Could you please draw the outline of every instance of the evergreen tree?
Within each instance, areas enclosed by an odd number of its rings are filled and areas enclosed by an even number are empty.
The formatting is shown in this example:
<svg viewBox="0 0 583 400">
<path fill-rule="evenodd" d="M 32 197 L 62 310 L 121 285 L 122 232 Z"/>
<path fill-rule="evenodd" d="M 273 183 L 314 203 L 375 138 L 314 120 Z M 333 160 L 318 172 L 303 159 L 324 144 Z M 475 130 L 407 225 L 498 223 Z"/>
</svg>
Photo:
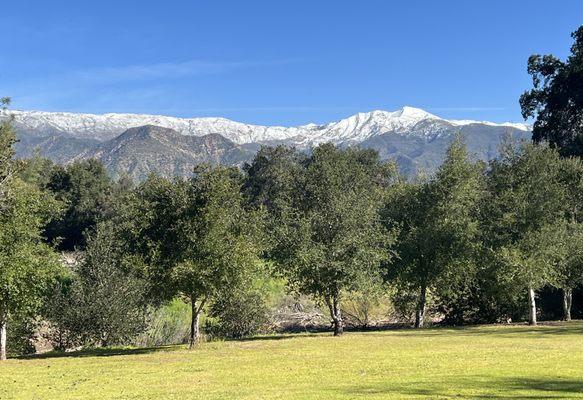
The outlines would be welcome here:
<svg viewBox="0 0 583 400">
<path fill-rule="evenodd" d="M 51 172 L 55 167 L 54 163 L 50 160 L 42 157 L 36 152 L 31 158 L 20 160 L 19 159 L 17 164 L 18 176 L 24 181 L 33 185 L 45 191 L 51 176 Z"/>
<path fill-rule="evenodd" d="M 260 246 L 258 229 L 261 225 L 255 215 L 246 211 L 241 191 L 242 179 L 241 173 L 233 168 L 198 166 L 192 178 L 187 181 L 178 180 L 171 182 L 158 178 L 152 177 L 138 188 L 137 195 L 138 202 L 133 212 L 135 224 L 131 229 L 136 254 L 142 255 L 145 265 L 144 271 L 156 296 L 167 300 L 180 293 L 191 305 L 192 315 L 190 335 L 190 348 L 199 340 L 199 319 L 203 308 L 222 288 L 238 286 L 252 268 L 257 264 Z"/>
<path fill-rule="evenodd" d="M 498 256 L 493 258 L 501 264 L 498 273 L 500 280 L 513 282 L 515 288 L 528 291 L 529 323 L 536 324 L 536 306 L 535 291 L 544 285 L 551 282 L 554 276 L 552 257 L 548 256 L 556 244 L 559 227 L 563 222 L 567 204 L 564 186 L 561 181 L 561 165 L 558 153 L 550 148 L 523 143 L 520 147 L 506 142 L 500 158 L 491 162 L 488 181 L 489 193 L 484 212 L 485 237 L 488 247 Z"/>
<path fill-rule="evenodd" d="M 44 315 L 52 324 L 53 329 L 49 336 L 58 348 L 63 349 L 77 345 L 96 345 L 105 346 L 113 344 L 126 344 L 146 327 L 146 311 L 148 302 L 145 296 L 146 283 L 136 275 L 130 259 L 126 258 L 125 244 L 119 237 L 118 228 L 113 221 L 100 222 L 87 237 L 87 246 L 85 251 L 79 255 L 79 261 L 66 279 L 62 279 L 60 285 L 56 285 L 55 290 L 44 308 Z"/>
<path fill-rule="evenodd" d="M 33 186 L 25 183 L 15 176 L 12 145 L 16 141 L 9 123 L 2 123 L 0 127 L 0 292 L 0 360 L 5 360 L 7 353 L 7 320 L 16 315 L 30 315 L 38 308 L 49 283 L 58 271 L 58 261 L 51 249 L 42 242 L 41 230 L 49 215 L 56 210 L 54 201 Z"/>
<path fill-rule="evenodd" d="M 399 189 L 394 191 L 387 205 L 385 212 L 390 226 L 400 227 L 396 250 L 398 256 L 389 270 L 389 276 L 418 293 L 415 322 L 415 326 L 419 328 L 424 325 L 428 291 L 453 285 L 473 274 L 474 258 L 479 248 L 478 204 L 483 191 L 480 166 L 471 162 L 462 139 L 458 136 L 449 147 L 444 162 L 433 178 L 419 182 L 403 183 Z"/>
<path fill-rule="evenodd" d="M 91 159 L 86 161 L 78 161 L 66 166 L 55 165 L 52 170 L 46 187 L 65 206 L 62 214 L 50 221 L 46 228 L 46 234 L 49 241 L 57 244 L 59 249 L 71 251 L 77 248 L 85 248 L 85 233 L 93 229 L 108 211 L 111 206 L 111 199 L 112 183 L 103 164 L 96 160 Z"/>
<path fill-rule="evenodd" d="M 343 334 L 343 322 L 341 312 L 342 293 L 358 289 L 358 284 L 365 285 L 381 280 L 380 264 L 390 258 L 390 249 L 394 236 L 391 232 L 383 228 L 379 217 L 386 186 L 390 184 L 395 174 L 394 166 L 381 163 L 376 152 L 356 149 L 341 150 L 330 144 L 324 144 L 314 149 L 312 155 L 303 162 L 301 173 L 295 175 L 290 198 L 281 205 L 279 230 L 270 232 L 277 238 L 272 254 L 293 288 L 323 301 L 330 313 L 335 335 Z"/>
<path fill-rule="evenodd" d="M 583 156 L 583 26 L 571 34 L 575 41 L 571 49 L 571 55 L 564 62 L 551 55 L 532 55 L 528 61 L 528 72 L 532 77 L 533 89 L 525 92 L 520 98 L 523 118 L 536 117 L 533 129 L 533 141 L 538 142 L 545 141 L 558 148 L 562 155 L 570 155 Z"/>
</svg>

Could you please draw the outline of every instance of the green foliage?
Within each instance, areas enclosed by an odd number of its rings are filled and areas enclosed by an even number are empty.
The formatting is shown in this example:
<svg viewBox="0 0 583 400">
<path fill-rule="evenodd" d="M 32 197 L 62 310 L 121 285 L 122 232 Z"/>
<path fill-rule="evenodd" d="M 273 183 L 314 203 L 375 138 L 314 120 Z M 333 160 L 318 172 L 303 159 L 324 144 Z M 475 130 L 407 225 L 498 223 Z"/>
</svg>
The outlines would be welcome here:
<svg viewBox="0 0 583 400">
<path fill-rule="evenodd" d="M 561 161 L 561 166 L 560 179 L 566 191 L 566 213 L 565 218 L 566 222 L 562 240 L 562 250 L 561 255 L 557 261 L 558 270 L 556 286 L 563 289 L 573 289 L 579 285 L 583 285 L 583 230 L 582 226 L 583 220 L 583 160 L 580 158 L 566 158 Z"/>
<path fill-rule="evenodd" d="M 561 160 L 559 179 L 565 190 L 566 202 L 566 219 L 570 222 L 574 223 L 579 222 L 583 222 L 583 159 L 574 157 L 572 158 L 565 158 Z"/>
<path fill-rule="evenodd" d="M 18 315 L 11 315 L 8 319 L 7 324 L 8 328 L 7 343 L 7 353 L 9 357 L 14 357 L 33 354 L 36 352 L 35 344 L 37 339 L 37 333 L 39 329 L 39 321 L 34 316 Z"/>
<path fill-rule="evenodd" d="M 6 195 L 7 185 L 9 180 L 13 174 L 14 168 L 13 158 L 15 153 L 13 146 L 16 142 L 16 137 L 11 125 L 10 120 L 0 121 L 0 206 L 1 208 L 3 199 Z M 0 109 L 5 109 L 10 103 L 10 99 L 5 97 L 0 98 Z"/>
<path fill-rule="evenodd" d="M 204 327 L 206 333 L 212 337 L 225 338 L 239 338 L 251 336 L 265 331 L 268 323 L 268 316 L 269 312 L 264 294 L 256 290 L 240 289 L 223 293 L 213 302 L 209 309 L 209 318 Z"/>
<path fill-rule="evenodd" d="M 534 289 L 538 289 L 549 283 L 553 282 L 556 277 L 557 270 L 555 269 L 556 261 L 559 256 L 558 242 L 561 236 L 560 227 L 553 225 L 546 225 L 535 231 L 527 231 L 519 241 L 502 247 L 498 250 L 498 259 L 500 264 L 504 270 L 501 279 L 507 279 L 514 284 L 518 283 L 520 287 L 529 287 Z"/>
<path fill-rule="evenodd" d="M 423 326 L 427 291 L 438 292 L 446 295 L 457 292 L 474 275 L 475 258 L 480 249 L 479 234 L 479 203 L 484 191 L 481 165 L 471 162 L 462 139 L 458 136 L 451 144 L 447 152 L 446 159 L 433 178 L 416 182 L 403 182 L 392 191 L 385 210 L 385 218 L 389 227 L 400 228 L 396 249 L 398 256 L 388 270 L 388 277 L 408 290 L 419 290 L 419 295 L 416 322 L 416 326 Z"/>
<path fill-rule="evenodd" d="M 77 293 L 73 286 L 74 275 L 67 270 L 52 286 L 50 291 L 47 295 L 41 310 L 41 315 L 48 323 L 48 327 L 43 333 L 42 337 L 49 342 L 55 350 L 63 351 L 74 348 L 82 344 L 81 335 L 84 328 L 79 324 L 80 320 L 79 315 L 82 315 L 81 305 L 77 303 Z"/>
<path fill-rule="evenodd" d="M 77 345 L 98 345 L 127 344 L 146 328 L 146 315 L 145 282 L 132 274 L 131 266 L 126 265 L 123 244 L 119 239 L 115 228 L 110 222 L 98 224 L 96 229 L 88 238 L 87 248 L 78 265 L 73 271 L 69 279 L 57 286 L 45 309 L 45 315 L 53 324 L 50 337 L 57 348 L 65 349 Z"/>
<path fill-rule="evenodd" d="M 86 242 L 84 234 L 95 227 L 97 223 L 109 209 L 111 197 L 112 183 L 103 165 L 95 160 L 75 162 L 65 167 L 61 166 L 53 166 L 46 188 L 60 201 L 64 204 L 64 211 L 59 217 L 52 219 L 46 228 L 46 235 L 50 242 L 56 243 L 61 250 L 72 250 L 85 247 Z"/>
<path fill-rule="evenodd" d="M 292 148 L 281 145 L 276 147 L 261 147 L 257 153 L 251 164 L 246 164 L 244 168 L 246 174 L 246 178 L 243 189 L 251 205 L 256 207 L 265 206 L 273 215 L 285 208 L 291 202 L 294 195 L 293 191 L 302 167 L 301 165 L 305 160 L 306 156 Z"/>
<path fill-rule="evenodd" d="M 54 201 L 34 188 L 18 179 L 12 179 L 8 186 L 9 190 L 4 202 L 5 207 L 0 216 L 0 288 L 0 304 L 7 309 L 9 313 L 26 313 L 35 310 L 41 301 L 41 296 L 59 269 L 57 258 L 50 248 L 42 242 L 40 231 L 48 217 L 55 209 Z"/>
<path fill-rule="evenodd" d="M 387 187 L 394 177 L 394 166 L 381 163 L 377 154 L 371 151 L 352 149 L 341 150 L 327 143 L 314 149 L 312 155 L 298 164 L 291 163 L 283 183 L 270 175 L 272 170 L 277 170 L 278 161 L 273 161 L 275 166 L 261 164 L 265 161 L 261 158 L 250 168 L 269 182 L 265 186 L 280 188 L 271 192 L 274 197 L 266 203 L 278 221 L 273 231 L 274 243 L 271 254 L 294 289 L 322 300 L 328 307 L 338 335 L 343 330 L 339 304 L 342 291 L 358 290 L 357 283 L 366 284 L 380 280 L 380 263 L 390 258 L 390 248 L 394 236 L 382 226 L 378 213 Z"/>
<path fill-rule="evenodd" d="M 583 156 L 583 132 L 581 128 L 583 121 L 583 26 L 572 34 L 574 42 L 571 48 L 571 54 L 566 61 L 562 61 L 551 55 L 532 55 L 528 61 L 528 73 L 532 76 L 533 88 L 523 94 L 520 98 L 523 118 L 536 117 L 533 129 L 533 141 L 538 142 L 547 141 L 553 146 L 558 148 L 562 155 Z"/>
<path fill-rule="evenodd" d="M 37 151 L 31 158 L 20 160 L 18 160 L 17 171 L 19 177 L 24 181 L 41 189 L 45 189 L 47 186 L 51 177 L 52 172 L 55 167 L 54 163 L 50 159 L 42 158 Z"/>
<path fill-rule="evenodd" d="M 191 318 L 190 311 L 190 306 L 180 299 L 177 298 L 156 308 L 149 313 L 148 318 L 148 328 L 134 340 L 134 344 L 139 346 L 146 347 L 185 343 L 188 339 Z"/>
<path fill-rule="evenodd" d="M 494 264 L 484 267 L 493 272 L 503 291 L 502 298 L 510 291 L 518 295 L 517 291 L 528 291 L 530 295 L 529 321 L 536 324 L 536 309 L 533 291 L 553 282 L 556 278 L 556 261 L 559 251 L 562 226 L 565 222 L 569 196 L 563 181 L 563 161 L 557 151 L 542 145 L 523 144 L 519 147 L 508 143 L 503 149 L 501 158 L 491 163 L 488 178 L 488 194 L 482 208 L 484 233 L 483 238 L 488 253 L 484 260 Z"/>
<path fill-rule="evenodd" d="M 544 227 L 539 234 L 539 236 L 532 245 L 533 263 L 545 263 L 548 265 L 541 267 L 545 270 L 540 275 L 544 273 L 546 278 L 542 284 L 551 284 L 555 287 L 568 290 L 572 290 L 583 283 L 583 224 L 578 222 L 559 221 L 551 226 Z"/>
<path fill-rule="evenodd" d="M 485 233 L 484 238 L 487 246 L 499 254 L 498 261 L 502 261 L 500 273 L 515 282 L 518 287 L 528 287 L 539 288 L 551 280 L 553 264 L 545 256 L 552 247 L 557 223 L 561 224 L 566 212 L 566 192 L 561 180 L 561 160 L 557 152 L 547 147 L 524 144 L 519 147 L 508 147 L 501 158 L 492 163 L 488 181 L 489 187 L 489 195 L 484 204 L 483 215 Z"/>
<path fill-rule="evenodd" d="M 41 231 L 49 216 L 57 210 L 54 200 L 31 185 L 14 176 L 13 150 L 14 136 L 9 122 L 3 122 L 0 126 L 0 359 L 4 359 L 6 350 L 4 345 L 7 321 L 16 319 L 24 321 L 38 309 L 48 286 L 58 272 L 59 266 L 56 256 L 48 246 L 42 242 Z M 7 104 L 8 100 L 2 99 L 1 104 Z"/>
<path fill-rule="evenodd" d="M 394 289 L 390 294 L 390 299 L 394 309 L 393 315 L 397 320 L 409 322 L 415 319 L 419 301 L 419 292 L 416 288 L 411 289 L 402 284 L 394 285 Z M 431 310 L 433 303 L 431 294 L 428 294 L 426 301 L 426 307 Z"/>
<path fill-rule="evenodd" d="M 207 300 L 213 298 L 220 289 L 239 286 L 249 272 L 256 264 L 260 248 L 259 236 L 260 222 L 256 214 L 245 210 L 241 192 L 242 176 L 235 168 L 200 166 L 189 181 L 179 180 L 172 182 L 152 177 L 138 188 L 135 206 L 131 213 L 134 225 L 129 228 L 136 254 L 143 256 L 146 275 L 154 293 L 161 298 L 171 298 L 180 293 L 192 303 L 193 322 L 191 345 L 198 339 L 198 317 Z"/>
</svg>

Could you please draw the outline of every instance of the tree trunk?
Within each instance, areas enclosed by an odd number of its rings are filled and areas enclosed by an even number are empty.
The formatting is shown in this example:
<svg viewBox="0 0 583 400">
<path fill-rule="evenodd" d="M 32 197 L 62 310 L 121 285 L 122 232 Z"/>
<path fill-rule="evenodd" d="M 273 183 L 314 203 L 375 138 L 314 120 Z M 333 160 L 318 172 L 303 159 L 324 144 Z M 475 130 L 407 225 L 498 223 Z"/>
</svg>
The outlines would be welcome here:
<svg viewBox="0 0 583 400">
<path fill-rule="evenodd" d="M 191 318 L 190 337 L 189 342 L 189 348 L 192 349 L 198 341 L 200 336 L 199 327 L 199 319 L 200 314 L 199 309 L 196 305 L 196 298 L 192 296 L 191 301 L 191 309 L 192 313 Z"/>
<path fill-rule="evenodd" d="M 339 336 L 343 334 L 343 327 L 344 329 L 339 302 L 338 295 L 336 294 L 331 297 L 326 297 L 326 302 L 329 308 L 329 310 L 332 321 L 334 336 Z"/>
<path fill-rule="evenodd" d="M 528 288 L 529 311 L 529 325 L 534 326 L 538 325 L 537 324 L 536 309 L 536 304 L 535 293 L 534 289 L 531 287 Z"/>
<path fill-rule="evenodd" d="M 419 299 L 417 306 L 415 324 L 415 328 L 423 328 L 424 324 L 425 314 L 426 309 L 427 291 L 427 285 L 422 283 Z"/>
<path fill-rule="evenodd" d="M 343 334 L 343 327 L 344 329 L 339 302 L 338 295 L 333 296 L 333 309 L 334 313 L 333 317 L 334 325 L 334 336 L 339 336 Z"/>
<path fill-rule="evenodd" d="M 198 343 L 200 336 L 200 330 L 199 325 L 200 315 L 205 304 L 208 296 L 204 296 L 197 308 L 197 298 L 195 295 L 191 295 L 191 322 L 189 344 L 189 348 L 191 349 Z"/>
<path fill-rule="evenodd" d="M 572 289 L 563 289 L 563 302 L 564 320 L 567 321 L 571 321 L 571 317 L 572 297 Z"/>
<path fill-rule="evenodd" d="M 0 307 L 0 361 L 3 361 L 7 359 L 7 348 L 6 350 L 7 344 L 7 313 L 4 309 Z"/>
</svg>

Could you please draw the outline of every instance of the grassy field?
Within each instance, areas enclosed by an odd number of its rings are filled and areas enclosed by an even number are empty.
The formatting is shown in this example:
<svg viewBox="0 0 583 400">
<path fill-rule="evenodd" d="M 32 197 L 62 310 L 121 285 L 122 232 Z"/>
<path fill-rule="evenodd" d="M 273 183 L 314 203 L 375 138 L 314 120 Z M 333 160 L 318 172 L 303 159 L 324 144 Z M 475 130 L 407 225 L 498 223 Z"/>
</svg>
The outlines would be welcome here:
<svg viewBox="0 0 583 400">
<path fill-rule="evenodd" d="M 91 352 L 10 360 L 0 365 L 0 399 L 354 399 L 358 398 L 377 399 L 438 399 L 461 398 L 490 399 L 583 399 L 583 323 L 576 322 L 565 325 L 542 326 L 535 328 L 524 326 L 491 326 L 451 329 L 403 330 L 346 334 L 338 339 L 327 334 L 268 336 L 251 340 L 206 343 L 191 352 L 180 346 L 157 349 L 110 349 Z"/>
</svg>

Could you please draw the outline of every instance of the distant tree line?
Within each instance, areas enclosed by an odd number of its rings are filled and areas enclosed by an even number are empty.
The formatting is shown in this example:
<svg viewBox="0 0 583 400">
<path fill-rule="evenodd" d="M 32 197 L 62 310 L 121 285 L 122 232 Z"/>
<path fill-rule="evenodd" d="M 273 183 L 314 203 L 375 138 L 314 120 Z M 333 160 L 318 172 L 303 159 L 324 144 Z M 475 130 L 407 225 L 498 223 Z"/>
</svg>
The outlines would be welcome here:
<svg viewBox="0 0 583 400">
<path fill-rule="evenodd" d="M 563 319 L 570 320 L 574 290 L 583 286 L 583 173 L 581 127 L 580 81 L 583 33 L 581 29 L 574 34 L 573 55 L 564 63 L 553 58 L 533 56 L 528 63 L 535 87 L 520 98 L 525 116 L 538 115 L 532 143 L 503 142 L 499 157 L 487 163 L 473 161 L 460 135 L 453 140 L 439 169 L 434 174 L 405 180 L 393 162 L 383 162 L 375 151 L 321 144 L 307 154 L 285 146 L 263 147 L 244 169 L 205 165 L 197 167 L 190 178 L 169 180 L 153 175 L 138 185 L 126 177 L 112 181 L 101 163 L 91 160 L 60 166 L 43 159 L 15 160 L 13 148 L 16 139 L 9 120 L 0 124 L 0 358 L 6 359 L 8 337 L 15 346 L 41 325 L 57 349 L 126 343 L 147 328 L 150 311 L 178 298 L 189 304 L 191 317 L 189 343 L 192 348 L 200 339 L 200 318 L 204 313 L 216 322 L 207 329 L 221 336 L 238 337 L 255 333 L 266 315 L 261 281 L 276 279 L 285 283 L 288 291 L 312 297 L 328 313 L 334 336 L 344 333 L 344 302 L 377 287 L 393 296 L 394 302 L 414 311 L 414 327 L 424 327 L 428 313 L 447 325 L 527 320 L 534 326 L 542 309 L 537 303 L 541 290 L 561 290 Z M 64 252 L 76 254 L 67 266 L 59 258 Z"/>
</svg>

